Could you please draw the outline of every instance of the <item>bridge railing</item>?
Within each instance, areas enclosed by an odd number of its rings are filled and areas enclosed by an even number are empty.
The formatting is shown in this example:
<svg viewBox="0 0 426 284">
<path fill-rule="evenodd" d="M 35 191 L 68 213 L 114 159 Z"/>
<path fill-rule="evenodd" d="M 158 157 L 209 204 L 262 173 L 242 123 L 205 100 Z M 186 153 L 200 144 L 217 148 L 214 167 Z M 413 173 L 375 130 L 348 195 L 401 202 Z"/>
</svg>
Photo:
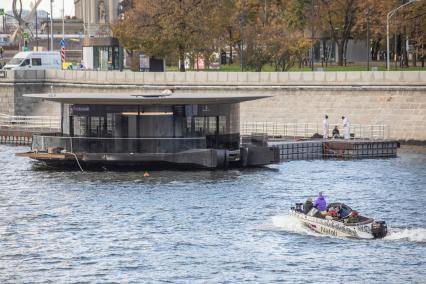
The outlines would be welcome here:
<svg viewBox="0 0 426 284">
<path fill-rule="evenodd" d="M 54 132 L 58 131 L 61 127 L 61 120 L 59 116 L 16 116 L 4 114 L 0 114 L 0 128 L 12 129 L 14 130 L 37 131 Z"/>
<path fill-rule="evenodd" d="M 240 130 L 241 135 L 249 135 L 255 133 L 264 133 L 273 138 L 291 138 L 295 139 L 306 138 L 311 138 L 316 134 L 323 135 L 323 128 L 322 123 L 291 123 L 269 122 L 242 122 Z M 373 125 L 351 124 L 350 129 L 351 139 L 362 139 L 381 140 L 389 138 L 389 128 L 385 125 Z M 329 137 L 332 137 L 333 125 L 340 125 L 337 123 L 330 123 L 329 133 Z M 343 126 L 339 127 L 340 136 L 343 136 Z"/>
</svg>

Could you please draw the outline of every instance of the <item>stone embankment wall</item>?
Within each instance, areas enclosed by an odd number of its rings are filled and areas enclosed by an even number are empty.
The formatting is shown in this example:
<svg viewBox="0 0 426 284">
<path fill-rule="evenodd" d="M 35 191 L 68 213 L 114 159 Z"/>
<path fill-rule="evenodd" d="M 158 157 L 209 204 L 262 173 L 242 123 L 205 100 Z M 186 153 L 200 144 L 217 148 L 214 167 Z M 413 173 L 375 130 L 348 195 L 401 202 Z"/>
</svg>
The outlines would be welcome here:
<svg viewBox="0 0 426 284">
<path fill-rule="evenodd" d="M 386 136 L 390 138 L 405 141 L 413 140 L 426 141 L 426 90 L 412 90 L 379 88 L 375 89 L 340 89 L 319 88 L 308 90 L 304 89 L 280 91 L 275 92 L 272 98 L 266 99 L 256 102 L 245 102 L 241 108 L 241 121 L 248 121 L 298 122 L 300 123 L 319 122 L 320 135 L 322 132 L 322 120 L 325 114 L 329 115 L 330 125 L 330 131 L 336 124 L 342 132 L 342 115 L 348 116 L 351 123 L 365 125 L 385 125 Z"/>
<path fill-rule="evenodd" d="M 60 110 L 60 106 L 57 104 L 49 102 L 44 102 L 38 99 L 24 97 L 23 94 L 38 93 L 46 92 L 45 75 L 45 71 L 38 71 L 18 72 L 6 72 L 6 78 L 0 77 L 0 114 L 17 115 L 38 115 L 42 116 L 59 115 Z"/>
<path fill-rule="evenodd" d="M 341 123 L 341 115 L 347 115 L 353 124 L 376 125 L 387 125 L 389 138 L 401 140 L 409 140 L 426 141 L 426 71 L 382 72 L 267 72 L 258 73 L 250 72 L 187 72 L 183 73 L 175 72 L 153 73 L 77 71 L 63 71 L 49 70 L 45 71 L 8 72 L 7 78 L 0 78 L 0 112 L 7 111 L 11 114 L 30 114 L 38 113 L 53 114 L 59 112 L 59 107 L 22 97 L 22 93 L 53 92 L 113 92 L 156 93 L 167 88 L 175 89 L 176 92 L 195 92 L 201 95 L 209 92 L 242 93 L 253 93 L 271 95 L 271 98 L 241 104 L 241 122 L 260 121 L 311 123 L 321 123 L 324 114 L 328 114 L 332 125 L 336 122 Z"/>
</svg>

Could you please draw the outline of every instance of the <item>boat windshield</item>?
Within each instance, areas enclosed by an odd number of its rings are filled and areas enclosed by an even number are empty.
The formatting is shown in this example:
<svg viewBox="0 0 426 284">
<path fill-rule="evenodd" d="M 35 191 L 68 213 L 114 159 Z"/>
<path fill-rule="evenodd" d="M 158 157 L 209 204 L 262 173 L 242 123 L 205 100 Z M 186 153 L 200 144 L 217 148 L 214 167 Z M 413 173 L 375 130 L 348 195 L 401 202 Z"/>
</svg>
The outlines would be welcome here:
<svg viewBox="0 0 426 284">
<path fill-rule="evenodd" d="M 18 65 L 25 59 L 23 58 L 13 58 L 7 63 L 10 65 Z"/>
<path fill-rule="evenodd" d="M 330 207 L 337 208 L 344 208 L 346 210 L 351 211 L 349 212 L 353 211 L 350 207 L 343 203 L 331 203 L 329 204 L 328 204 L 327 208 L 332 208 Z"/>
</svg>

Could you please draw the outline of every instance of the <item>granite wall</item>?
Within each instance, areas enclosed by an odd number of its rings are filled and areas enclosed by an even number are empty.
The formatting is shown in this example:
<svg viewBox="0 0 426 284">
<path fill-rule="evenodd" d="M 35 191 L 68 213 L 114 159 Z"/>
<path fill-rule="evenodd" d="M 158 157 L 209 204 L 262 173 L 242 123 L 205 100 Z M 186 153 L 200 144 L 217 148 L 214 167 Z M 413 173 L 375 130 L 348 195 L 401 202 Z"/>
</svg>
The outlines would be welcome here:
<svg viewBox="0 0 426 284">
<path fill-rule="evenodd" d="M 251 102 L 241 103 L 241 122 L 267 121 L 278 122 L 321 123 L 324 113 L 329 115 L 331 124 L 340 123 L 342 114 L 348 116 L 353 124 L 378 125 L 387 125 L 388 137 L 392 139 L 426 141 L 426 71 L 384 72 L 264 72 L 260 73 L 248 72 L 166 72 L 162 73 L 74 71 L 46 70 L 48 71 L 22 71 L 8 72 L 6 78 L 0 78 L 0 113 L 20 115 L 59 115 L 60 109 L 59 104 L 23 97 L 24 93 L 59 92 L 112 92 L 157 93 L 167 88 L 172 88 L 177 92 L 206 94 L 222 92 L 229 93 L 250 93 L 271 95 L 271 98 Z"/>
</svg>

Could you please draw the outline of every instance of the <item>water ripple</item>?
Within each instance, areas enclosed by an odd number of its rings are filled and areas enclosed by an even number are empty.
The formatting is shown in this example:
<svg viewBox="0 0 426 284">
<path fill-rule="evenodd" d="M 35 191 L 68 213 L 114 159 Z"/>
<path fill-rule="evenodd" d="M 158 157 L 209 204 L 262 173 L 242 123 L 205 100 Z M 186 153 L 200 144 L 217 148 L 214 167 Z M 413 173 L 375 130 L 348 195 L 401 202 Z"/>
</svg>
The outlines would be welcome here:
<svg viewBox="0 0 426 284">
<path fill-rule="evenodd" d="M 102 172 L 50 171 L 27 159 L 13 157 L 15 152 L 26 151 L 25 147 L 0 147 L 0 283 L 240 283 L 313 283 L 333 281 L 340 283 L 422 283 L 426 276 L 426 232 L 424 202 L 426 198 L 426 147 L 408 147 L 401 149 L 399 158 L 384 160 L 335 161 L 300 161 L 288 162 L 266 168 L 223 171 L 153 171 L 150 178 L 144 178 L 141 172 Z M 389 235 L 383 240 L 352 240 L 318 235 L 306 229 L 286 214 L 293 203 L 314 195 L 321 189 L 328 199 L 343 200 L 362 213 L 384 220 L 389 224 Z"/>
</svg>

